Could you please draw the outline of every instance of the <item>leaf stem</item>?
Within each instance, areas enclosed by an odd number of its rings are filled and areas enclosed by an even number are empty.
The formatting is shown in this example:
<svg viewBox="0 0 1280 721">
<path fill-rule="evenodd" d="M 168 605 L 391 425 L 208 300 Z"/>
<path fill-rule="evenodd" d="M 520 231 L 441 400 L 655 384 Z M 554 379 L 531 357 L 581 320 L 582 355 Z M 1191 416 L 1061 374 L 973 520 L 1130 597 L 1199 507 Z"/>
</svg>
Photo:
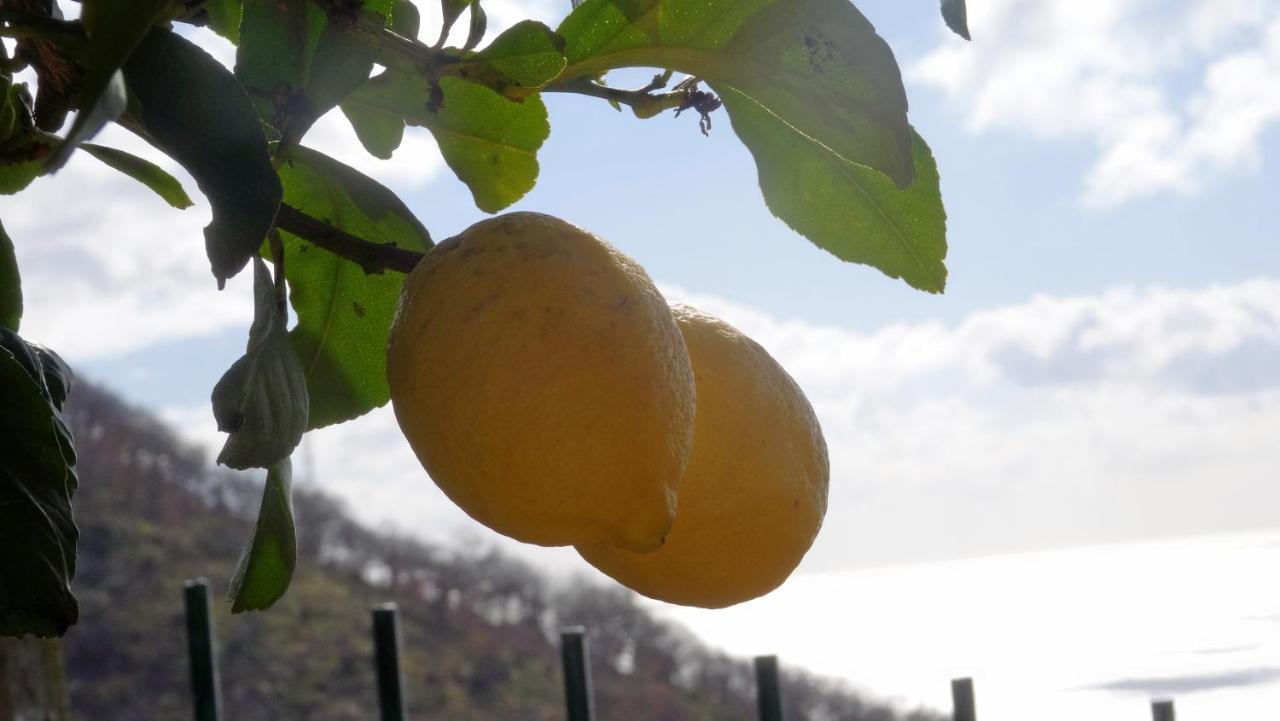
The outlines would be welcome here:
<svg viewBox="0 0 1280 721">
<path fill-rule="evenodd" d="M 630 107 L 638 118 L 648 118 L 653 117 L 666 110 L 678 108 L 687 101 L 687 93 L 683 91 L 675 91 L 663 93 L 656 93 L 652 91 L 664 86 L 656 83 L 664 76 L 660 75 L 646 87 L 634 90 L 619 89 L 602 85 L 585 77 L 581 77 L 553 83 L 543 88 L 544 92 L 570 93 L 599 98 Z"/>
<path fill-rule="evenodd" d="M 422 258 L 423 253 L 387 244 L 375 243 L 350 234 L 322 220 L 313 217 L 287 204 L 281 204 L 276 219 L 276 227 L 299 237 L 315 245 L 361 266 L 367 274 L 380 274 L 388 270 L 404 273 L 410 272 Z"/>
</svg>

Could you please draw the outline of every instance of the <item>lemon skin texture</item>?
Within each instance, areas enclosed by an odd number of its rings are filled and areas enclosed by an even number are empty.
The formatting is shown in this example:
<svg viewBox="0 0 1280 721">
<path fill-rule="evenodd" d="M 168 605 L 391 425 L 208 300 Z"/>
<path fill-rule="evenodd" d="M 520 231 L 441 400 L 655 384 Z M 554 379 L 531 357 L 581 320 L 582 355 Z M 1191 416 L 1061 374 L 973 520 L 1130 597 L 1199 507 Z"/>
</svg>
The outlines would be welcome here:
<svg viewBox="0 0 1280 721">
<path fill-rule="evenodd" d="M 813 409 L 796 383 L 762 347 L 729 324 L 687 306 L 675 306 L 672 311 L 684 336 L 694 370 L 697 399 L 693 453 L 681 484 L 676 520 L 664 546 L 654 552 L 641 554 L 605 544 L 579 545 L 578 550 L 589 563 L 619 582 L 647 596 L 676 604 L 714 608 L 733 605 L 765 594 L 780 585 L 796 567 L 814 541 L 826 512 L 829 475 L 827 447 Z"/>
<path fill-rule="evenodd" d="M 695 399 L 692 373 L 684 342 L 666 303 L 643 269 L 633 260 L 586 231 L 551 216 L 522 211 L 485 220 L 432 248 L 406 279 L 388 346 L 388 378 L 395 415 L 405 436 L 427 472 L 449 498 L 480 523 L 517 540 L 547 546 L 602 542 L 641 552 L 660 547 L 672 524 L 678 484 L 690 454 Z"/>
</svg>

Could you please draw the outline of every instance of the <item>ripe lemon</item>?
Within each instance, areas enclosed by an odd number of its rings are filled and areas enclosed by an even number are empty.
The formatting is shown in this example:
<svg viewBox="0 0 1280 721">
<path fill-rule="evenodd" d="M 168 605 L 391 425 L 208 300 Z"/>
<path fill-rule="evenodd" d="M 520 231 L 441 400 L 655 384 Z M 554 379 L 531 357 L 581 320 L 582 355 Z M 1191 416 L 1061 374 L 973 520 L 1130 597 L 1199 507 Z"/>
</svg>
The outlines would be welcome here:
<svg viewBox="0 0 1280 721">
<path fill-rule="evenodd" d="M 453 501 L 476 520 L 516 540 L 543 545 L 607 543 L 642 552 L 660 546 L 673 521 L 676 488 L 690 454 L 695 400 L 692 373 L 682 337 L 663 298 L 639 264 L 591 234 L 554 217 L 533 213 L 513 213 L 483 221 L 431 249 L 406 279 L 388 345 L 388 377 L 394 410 L 403 433 L 430 476 Z"/>
<path fill-rule="evenodd" d="M 647 596 L 677 604 L 717 608 L 745 601 L 773 590 L 787 578 L 811 546 L 826 512 L 829 469 L 826 445 L 815 414 L 797 384 L 763 348 L 729 324 L 689 307 L 677 306 L 672 310 L 686 343 L 695 374 L 697 408 L 692 455 L 680 486 L 676 521 L 663 546 L 652 553 L 637 553 L 605 544 L 578 545 L 579 553 L 592 565 L 623 584 Z"/>
</svg>

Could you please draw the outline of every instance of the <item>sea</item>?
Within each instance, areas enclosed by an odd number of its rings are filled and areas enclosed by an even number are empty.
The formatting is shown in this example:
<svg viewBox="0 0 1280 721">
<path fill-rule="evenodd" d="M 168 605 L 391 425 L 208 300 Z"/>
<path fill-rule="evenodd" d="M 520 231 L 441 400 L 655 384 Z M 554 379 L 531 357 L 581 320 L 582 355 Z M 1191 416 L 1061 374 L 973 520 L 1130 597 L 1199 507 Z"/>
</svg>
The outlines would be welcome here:
<svg viewBox="0 0 1280 721">
<path fill-rule="evenodd" d="M 1173 699 L 1179 721 L 1274 721 L 1280 718 L 1280 529 L 1242 534 L 1086 547 L 895 567 L 797 575 L 769 596 L 729 609 L 706 611 L 652 603 L 654 612 L 683 624 L 708 644 L 741 655 L 776 654 L 783 665 L 825 675 L 904 708 L 951 710 L 951 679 L 973 678 L 980 721 L 1138 721 L 1152 719 L 1151 701 Z"/>
</svg>

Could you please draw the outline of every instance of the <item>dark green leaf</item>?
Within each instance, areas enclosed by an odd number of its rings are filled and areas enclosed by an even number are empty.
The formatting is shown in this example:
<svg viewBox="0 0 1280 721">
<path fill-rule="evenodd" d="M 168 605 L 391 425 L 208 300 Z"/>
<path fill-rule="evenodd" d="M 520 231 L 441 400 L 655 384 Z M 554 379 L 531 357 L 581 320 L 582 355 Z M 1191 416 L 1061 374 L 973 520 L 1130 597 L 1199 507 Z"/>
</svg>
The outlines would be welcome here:
<svg viewBox="0 0 1280 721">
<path fill-rule="evenodd" d="M 232 613 L 267 609 L 283 596 L 289 586 L 296 564 L 296 535 L 291 494 L 291 461 L 287 457 L 269 468 L 254 534 L 239 561 L 230 583 L 229 596 L 232 602 Z"/>
<path fill-rule="evenodd" d="M 253 467 L 267 468 L 288 457 L 300 441 L 308 423 L 308 395 L 304 373 L 288 337 L 286 310 L 280 306 L 276 288 L 263 261 L 254 257 L 255 314 L 245 355 L 238 359 L 216 384 L 212 393 L 213 412 L 219 430 L 230 434 L 217 459 L 217 463 L 241 470 Z"/>
<path fill-rule="evenodd" d="M 285 243 L 285 271 L 298 324 L 290 334 L 305 371 L 310 400 L 310 429 L 350 420 L 388 402 L 389 396 L 385 372 L 388 335 L 404 277 L 394 273 L 369 275 L 354 263 L 318 249 L 292 234 L 281 232 Z M 415 250 L 424 250 L 432 245 L 429 235 L 409 209 L 389 190 L 344 164 L 305 147 L 292 148 L 280 170 L 287 203 L 365 240 Z"/>
<path fill-rule="evenodd" d="M 44 171 L 44 163 L 40 160 L 24 160 L 19 162 L 9 163 L 0 162 L 0 194 L 5 195 L 14 194 L 24 189 L 37 177 Z"/>
<path fill-rule="evenodd" d="M 56 361 L 56 356 L 41 353 L 8 329 L 0 329 L 0 424 L 0 636 L 61 636 L 78 618 L 78 604 L 69 587 L 75 572 L 75 551 L 78 532 L 72 516 L 71 499 L 76 487 L 75 458 L 69 431 L 60 416 L 46 378 L 45 365 Z M 66 392 L 69 374 L 56 380 L 61 394 Z"/>
<path fill-rule="evenodd" d="M 242 268 L 257 251 L 273 223 L 282 192 L 269 155 L 261 125 L 243 88 L 224 67 L 202 50 L 172 32 L 156 30 L 138 48 L 124 70 L 130 87 L 141 103 L 141 119 L 149 137 L 156 146 L 182 165 L 192 176 L 211 204 L 213 220 L 205 229 L 206 247 L 219 288 Z"/>
<path fill-rule="evenodd" d="M 790 126 L 827 147 L 846 160 L 881 171 L 903 188 L 913 180 L 912 138 L 906 115 L 907 103 L 900 72 L 890 48 L 849 0 L 587 0 L 571 13 L 558 30 L 566 41 L 569 64 L 562 78 L 590 77 L 620 67 L 661 67 L 685 72 L 746 95 Z"/>
<path fill-rule="evenodd" d="M 23 301 L 19 269 L 12 241 L 4 230 L 3 225 L 0 225 L 0 327 L 18 331 L 23 310 Z"/>
<path fill-rule="evenodd" d="M 300 139 L 312 124 L 369 77 L 373 67 L 374 51 L 334 25 L 320 6 L 310 2 L 280 2 L 276 0 L 244 0 L 244 19 L 236 60 L 236 75 L 252 95 L 261 116 L 279 130 L 288 145 Z M 385 23 L 391 15 L 391 2 L 365 3 L 365 11 L 376 12 Z"/>
<path fill-rule="evenodd" d="M 62 166 L 76 146 L 94 136 L 101 128 L 121 115 L 126 109 L 125 83 L 119 71 L 151 28 L 171 6 L 171 0 L 84 0 L 81 12 L 81 21 L 89 41 L 84 66 L 85 70 L 76 104 L 79 112 L 65 141 L 49 158 L 46 164 L 51 173 Z"/>
<path fill-rule="evenodd" d="M 443 78 L 440 84 L 444 98 L 443 107 L 435 114 L 426 109 L 430 93 L 428 83 L 420 77 L 392 71 L 371 80 L 353 94 L 344 108 L 363 143 L 373 152 L 398 145 L 400 129 L 396 123 L 425 126 L 432 132 L 448 165 L 471 190 L 477 206 L 488 212 L 496 212 L 515 202 L 534 186 L 538 172 L 537 151 L 548 136 L 550 130 L 545 107 L 537 93 L 516 104 L 484 86 L 449 77 Z"/>
<path fill-rule="evenodd" d="M 487 28 L 487 15 L 480 3 L 476 0 L 472 0 L 470 4 L 471 10 L 468 31 L 468 35 L 463 46 L 463 50 L 470 50 L 478 46 L 486 32 Z"/>
<path fill-rule="evenodd" d="M 193 203 L 178 180 L 161 168 L 147 160 L 118 149 L 92 144 L 84 144 L 84 150 L 105 164 L 134 179 L 151 189 L 171 206 L 180 209 L 191 207 Z"/>
<path fill-rule="evenodd" d="M 407 38 L 413 39 L 417 38 L 420 28 L 420 14 L 415 4 L 409 0 L 396 0 L 392 13 L 390 26 L 393 31 Z"/>
<path fill-rule="evenodd" d="M 966 0 L 941 0 L 941 11 L 945 22 L 952 31 L 966 40 L 971 40 L 967 19 L 967 13 Z"/>
<path fill-rule="evenodd" d="M 436 43 L 437 48 L 443 46 L 452 28 L 464 10 L 473 5 L 479 6 L 474 0 L 441 0 L 442 23 L 439 36 Z"/>
<path fill-rule="evenodd" d="M 732 89 L 723 89 L 722 97 L 735 130 L 755 157 L 761 187 L 770 210 L 795 230 L 843 260 L 872 265 L 892 277 L 901 278 L 914 287 L 931 292 L 943 292 L 946 280 L 945 212 L 942 203 L 936 166 L 926 143 L 916 134 L 913 146 L 916 181 L 909 189 L 900 190 L 883 174 L 849 163 L 795 130 L 750 99 Z"/>
</svg>

